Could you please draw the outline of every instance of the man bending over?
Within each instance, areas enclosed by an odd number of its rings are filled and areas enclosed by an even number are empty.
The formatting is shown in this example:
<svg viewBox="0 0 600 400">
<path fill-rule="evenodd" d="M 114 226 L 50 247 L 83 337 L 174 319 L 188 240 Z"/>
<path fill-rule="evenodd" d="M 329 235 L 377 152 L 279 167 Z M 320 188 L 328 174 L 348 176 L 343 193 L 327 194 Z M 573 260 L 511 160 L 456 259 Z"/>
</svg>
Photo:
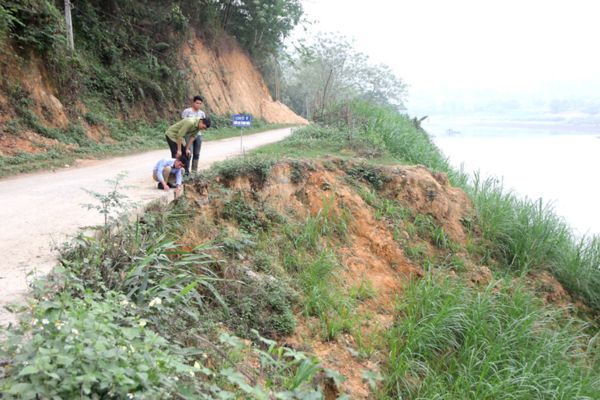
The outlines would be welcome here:
<svg viewBox="0 0 600 400">
<path fill-rule="evenodd" d="M 153 178 L 158 184 L 158 188 L 168 192 L 170 188 L 175 188 L 175 199 L 180 197 L 182 189 L 182 172 L 185 162 L 185 158 L 180 159 L 162 159 L 158 161 L 153 170 Z"/>
<path fill-rule="evenodd" d="M 197 132 L 205 130 L 211 126 L 210 118 L 186 118 L 169 127 L 166 133 L 166 140 L 170 148 L 172 158 L 178 158 L 183 155 L 182 148 L 182 144 L 185 139 L 185 151 L 185 155 L 189 160 L 190 154 L 190 148 L 196 136 Z"/>
</svg>

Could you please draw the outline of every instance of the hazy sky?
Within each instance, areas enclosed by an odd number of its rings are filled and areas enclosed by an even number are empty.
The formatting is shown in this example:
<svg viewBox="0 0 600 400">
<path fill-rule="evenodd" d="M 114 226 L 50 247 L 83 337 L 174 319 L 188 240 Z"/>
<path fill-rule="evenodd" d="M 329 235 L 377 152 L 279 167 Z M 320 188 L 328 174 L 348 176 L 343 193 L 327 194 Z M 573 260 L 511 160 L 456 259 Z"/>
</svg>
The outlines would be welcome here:
<svg viewBox="0 0 600 400">
<path fill-rule="evenodd" d="M 303 0 L 307 19 L 319 21 L 309 31 L 338 32 L 355 40 L 357 49 L 370 55 L 372 61 L 386 63 L 411 86 L 411 97 L 434 91 L 492 89 L 499 92 L 531 92 L 542 90 L 549 85 L 589 81 L 600 82 L 600 53 L 598 43 L 600 36 L 600 1 L 591 0 L 397 0 Z"/>
</svg>

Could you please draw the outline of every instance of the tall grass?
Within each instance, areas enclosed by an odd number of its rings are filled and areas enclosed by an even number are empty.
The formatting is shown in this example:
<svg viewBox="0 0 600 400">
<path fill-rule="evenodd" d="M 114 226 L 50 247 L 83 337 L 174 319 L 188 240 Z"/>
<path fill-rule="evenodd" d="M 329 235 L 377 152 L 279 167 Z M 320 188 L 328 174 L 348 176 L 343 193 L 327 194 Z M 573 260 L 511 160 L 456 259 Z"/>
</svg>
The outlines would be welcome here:
<svg viewBox="0 0 600 400">
<path fill-rule="evenodd" d="M 482 235 L 487 240 L 493 243 L 494 254 L 506 267 L 522 272 L 545 267 L 559 267 L 562 262 L 562 255 L 568 250 L 572 243 L 572 237 L 570 229 L 563 219 L 557 216 L 550 205 L 543 203 L 541 199 L 536 201 L 521 198 L 510 192 L 505 192 L 499 180 L 490 178 L 482 180 L 477 173 L 474 178 L 472 186 L 467 189 L 473 201 Z"/>
<path fill-rule="evenodd" d="M 494 178 L 483 178 L 477 174 L 471 178 L 462 171 L 453 169 L 425 131 L 418 127 L 412 120 L 392 109 L 363 102 L 353 102 L 332 108 L 325 120 L 327 127 L 314 126 L 301 129 L 288 139 L 285 145 L 292 149 L 298 146 L 304 149 L 313 144 L 329 150 L 338 151 L 351 147 L 351 143 L 378 148 L 381 153 L 392 155 L 396 160 L 411 164 L 421 164 L 433 170 L 446 173 L 453 185 L 463 188 L 473 201 L 475 221 L 467 227 L 476 236 L 482 235 L 485 253 L 492 255 L 501 267 L 517 274 L 522 274 L 542 269 L 551 271 L 570 292 L 595 309 L 600 311 L 600 241 L 597 237 L 581 239 L 575 236 L 566 222 L 554 213 L 553 208 L 541 200 L 524 199 L 504 189 L 502 183 Z"/>
<path fill-rule="evenodd" d="M 532 200 L 519 197 L 515 194 L 504 189 L 500 181 L 493 178 L 483 179 L 476 173 L 471 184 L 464 187 L 472 199 L 476 216 L 477 226 L 493 257 L 503 266 L 517 273 L 525 273 L 537 270 L 549 270 L 572 294 L 581 298 L 586 304 L 600 311 L 600 237 L 577 238 L 563 218 L 556 215 L 552 207 L 541 200 Z"/>
<path fill-rule="evenodd" d="M 428 275 L 423 279 L 410 285 L 407 289 L 398 310 L 401 317 L 390 332 L 388 337 L 390 352 L 382 398 L 440 399 L 595 399 L 600 391 L 600 365 L 598 358 L 597 337 L 590 337 L 583 333 L 585 326 L 572 320 L 562 320 L 560 312 L 539 307 L 526 291 L 503 281 L 501 290 L 491 286 L 482 292 L 466 288 L 455 280 L 441 279 Z"/>
</svg>

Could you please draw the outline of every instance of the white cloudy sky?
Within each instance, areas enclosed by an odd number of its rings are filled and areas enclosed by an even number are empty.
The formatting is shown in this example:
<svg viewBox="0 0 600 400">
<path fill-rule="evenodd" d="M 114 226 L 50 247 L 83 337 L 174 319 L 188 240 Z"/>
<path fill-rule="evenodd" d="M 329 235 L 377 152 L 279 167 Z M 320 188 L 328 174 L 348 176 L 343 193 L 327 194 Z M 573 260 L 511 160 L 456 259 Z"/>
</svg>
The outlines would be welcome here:
<svg viewBox="0 0 600 400">
<path fill-rule="evenodd" d="M 370 55 L 371 60 L 387 64 L 411 86 L 411 96 L 437 91 L 491 89 L 501 92 L 534 92 L 550 85 L 577 83 L 584 90 L 591 81 L 600 82 L 600 1 L 592 0 L 372 0 L 303 0 L 307 19 L 319 21 L 309 30 L 338 32 L 355 40 L 357 49 Z"/>
</svg>

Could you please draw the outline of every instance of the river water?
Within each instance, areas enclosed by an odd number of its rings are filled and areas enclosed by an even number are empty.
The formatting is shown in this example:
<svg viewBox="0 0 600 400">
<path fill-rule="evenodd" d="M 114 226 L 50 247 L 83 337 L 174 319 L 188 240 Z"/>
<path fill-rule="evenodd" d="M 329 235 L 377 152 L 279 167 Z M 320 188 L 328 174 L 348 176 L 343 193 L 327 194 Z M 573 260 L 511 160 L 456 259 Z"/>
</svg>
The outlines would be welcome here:
<svg viewBox="0 0 600 400">
<path fill-rule="evenodd" d="M 480 171 L 484 176 L 495 176 L 502 179 L 505 188 L 512 190 L 520 196 L 552 203 L 556 213 L 564 218 L 578 235 L 591 234 L 600 235 L 600 181 L 598 175 L 600 171 L 600 127 L 591 125 L 575 125 L 562 122 L 526 122 L 487 118 L 452 118 L 432 117 L 422 125 L 433 137 L 435 142 L 456 168 L 462 166 L 468 172 Z"/>
</svg>

